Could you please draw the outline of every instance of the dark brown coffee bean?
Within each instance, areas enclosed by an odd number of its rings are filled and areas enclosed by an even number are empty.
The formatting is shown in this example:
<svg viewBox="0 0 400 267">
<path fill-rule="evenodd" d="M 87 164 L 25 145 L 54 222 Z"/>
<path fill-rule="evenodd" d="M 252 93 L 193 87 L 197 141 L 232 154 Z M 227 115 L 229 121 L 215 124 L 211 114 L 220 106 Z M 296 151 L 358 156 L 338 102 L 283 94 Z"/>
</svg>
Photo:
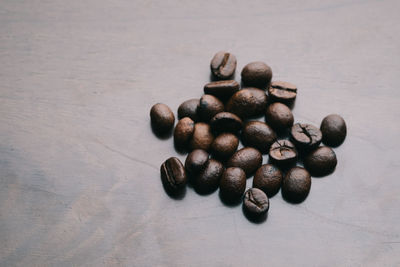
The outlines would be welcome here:
<svg viewBox="0 0 400 267">
<path fill-rule="evenodd" d="M 175 119 L 175 117 L 173 113 L 170 108 L 166 105 L 161 103 L 156 103 L 158 104 L 153 105 L 150 112 L 151 122 L 153 128 L 158 134 L 162 134 L 171 131 L 174 125 Z"/>
<path fill-rule="evenodd" d="M 198 116 L 197 111 L 200 101 L 199 99 L 189 99 L 191 100 L 184 101 L 178 108 L 178 118 L 181 119 L 185 117 L 189 117 L 190 118 L 194 121 L 196 122 L 199 120 Z"/>
<path fill-rule="evenodd" d="M 283 180 L 282 187 L 282 194 L 285 199 L 291 202 L 300 202 L 304 200 L 307 196 L 310 190 L 311 186 L 311 177 L 309 173 L 303 168 L 299 167 L 295 167 L 290 169 Z"/>
<path fill-rule="evenodd" d="M 211 127 L 214 132 L 218 133 L 223 132 L 227 132 L 236 133 L 240 131 L 242 127 L 242 120 L 236 115 L 232 113 L 228 112 L 220 112 L 213 117 L 210 122 Z"/>
<path fill-rule="evenodd" d="M 269 152 L 270 160 L 276 165 L 281 168 L 287 168 L 295 164 L 297 159 L 298 154 L 294 144 L 287 140 L 277 140 L 276 142 L 272 144 Z"/>
<path fill-rule="evenodd" d="M 277 102 L 272 104 L 267 108 L 266 115 L 266 121 L 271 127 L 277 131 L 282 131 L 292 126 L 294 121 L 293 115 L 290 109 L 285 105 Z"/>
<path fill-rule="evenodd" d="M 253 62 L 246 65 L 243 69 L 241 73 L 242 81 L 246 86 L 255 87 L 266 90 L 269 86 L 272 78 L 272 71 L 270 67 L 266 64 L 264 62 L 256 61 L 258 62 Z"/>
<path fill-rule="evenodd" d="M 264 91 L 256 88 L 247 88 L 240 90 L 233 95 L 229 100 L 226 106 L 226 110 L 237 115 L 243 119 L 263 114 L 265 112 L 267 104 L 267 96 Z"/>
<path fill-rule="evenodd" d="M 318 147 L 321 142 L 322 138 L 322 134 L 320 130 L 316 127 L 310 124 L 298 123 L 297 123 L 292 126 L 290 133 L 292 139 L 297 148 L 301 150 L 308 151 Z"/>
<path fill-rule="evenodd" d="M 207 95 L 203 95 L 200 99 L 200 102 L 198 110 L 198 113 L 202 121 L 207 122 L 218 113 L 223 112 L 224 110 L 224 105 L 219 99 L 214 96 L 205 94 Z"/>
<path fill-rule="evenodd" d="M 323 146 L 313 151 L 307 155 L 304 161 L 304 165 L 307 170 L 314 176 L 323 176 L 329 174 L 333 172 L 337 164 L 337 160 L 335 152 L 329 147 Z"/>
<path fill-rule="evenodd" d="M 194 128 L 194 132 L 192 138 L 190 142 L 190 146 L 192 150 L 197 149 L 202 149 L 208 151 L 214 139 L 214 137 L 211 131 L 211 129 L 209 125 L 205 123 L 200 122 L 195 124 Z"/>
<path fill-rule="evenodd" d="M 220 190 L 221 196 L 223 200 L 231 202 L 240 199 L 243 194 L 245 190 L 246 184 L 246 175 L 244 171 L 240 168 L 234 167 L 230 167 L 225 170 L 221 178 L 220 183 Z"/>
<path fill-rule="evenodd" d="M 262 155 L 257 149 L 250 147 L 246 147 L 241 149 L 234 153 L 230 159 L 228 161 L 226 166 L 229 167 L 238 167 L 244 170 L 247 176 L 249 176 L 252 174 L 261 166 L 262 162 Z"/>
<path fill-rule="evenodd" d="M 245 145 L 257 148 L 260 152 L 264 153 L 268 153 L 271 144 L 275 141 L 277 137 L 275 133 L 266 123 L 258 121 L 251 121 L 246 123 L 242 131 L 242 140 Z"/>
<path fill-rule="evenodd" d="M 217 53 L 216 53 L 212 59 L 210 65 L 212 74 L 213 74 L 215 78 L 223 80 L 226 80 L 232 77 L 235 73 L 237 61 L 235 56 L 229 52 L 221 51 Z"/>
<path fill-rule="evenodd" d="M 183 165 L 179 159 L 175 157 L 172 157 L 168 159 L 162 164 L 160 169 L 162 182 L 168 193 L 174 194 L 179 192 L 180 191 L 185 187 L 187 180 L 185 169 Z"/>
<path fill-rule="evenodd" d="M 281 81 L 273 81 L 270 86 L 268 90 L 269 95 L 272 101 L 281 102 L 287 104 L 291 104 L 295 100 L 297 93 L 297 89 L 296 85 L 287 82 Z"/>
<path fill-rule="evenodd" d="M 218 81 L 207 83 L 204 87 L 204 93 L 207 94 L 213 95 L 221 99 L 225 100 L 232 96 L 233 94 L 239 90 L 239 83 L 234 80 L 227 80 L 223 81 Z"/>
<path fill-rule="evenodd" d="M 269 208 L 269 200 L 267 196 L 262 190 L 255 188 L 250 188 L 245 192 L 243 202 L 243 208 L 248 215 L 253 217 L 258 217 L 263 215 L 267 213 Z"/>
<path fill-rule="evenodd" d="M 214 191 L 218 188 L 220 181 L 220 179 L 222 175 L 224 170 L 224 166 L 218 161 L 213 159 L 209 159 L 211 160 L 208 160 L 204 169 L 197 175 L 196 175 L 194 183 L 195 190 L 199 193 L 205 194 L 210 193 Z"/>
<path fill-rule="evenodd" d="M 185 168 L 188 175 L 196 175 L 205 168 L 206 164 L 207 163 L 209 158 L 209 154 L 204 150 L 200 149 L 196 149 L 189 153 L 185 161 Z"/>
<path fill-rule="evenodd" d="M 193 120 L 187 117 L 185 117 L 178 121 L 174 131 L 174 141 L 176 146 L 180 149 L 187 148 L 192 137 L 194 132 L 194 126 L 195 124 Z"/>
<path fill-rule="evenodd" d="M 253 182 L 253 186 L 254 188 L 258 188 L 265 192 L 268 196 L 269 197 L 271 197 L 276 194 L 279 190 L 280 189 L 283 177 L 281 172 L 278 168 L 271 164 L 264 164 L 257 170 L 254 176 Z"/>
<path fill-rule="evenodd" d="M 213 155 L 217 158 L 223 160 L 225 160 L 229 158 L 236 152 L 239 142 L 239 140 L 234 134 L 230 133 L 222 133 L 215 138 L 211 146 L 211 150 Z"/>
<path fill-rule="evenodd" d="M 322 141 L 327 145 L 336 147 L 343 143 L 347 133 L 346 123 L 342 117 L 336 114 L 333 114 L 326 116 L 323 120 L 321 124 L 320 129 L 322 133 Z"/>
</svg>

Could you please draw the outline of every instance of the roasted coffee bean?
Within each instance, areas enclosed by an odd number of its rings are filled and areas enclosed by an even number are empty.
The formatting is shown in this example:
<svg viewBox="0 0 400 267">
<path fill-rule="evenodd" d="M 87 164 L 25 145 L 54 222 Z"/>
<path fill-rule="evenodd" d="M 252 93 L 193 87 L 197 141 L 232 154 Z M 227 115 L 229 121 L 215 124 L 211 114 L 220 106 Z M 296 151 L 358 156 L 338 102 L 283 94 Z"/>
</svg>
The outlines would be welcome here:
<svg viewBox="0 0 400 267">
<path fill-rule="evenodd" d="M 190 142 L 190 146 L 192 150 L 197 149 L 202 149 L 208 151 L 214 139 L 214 137 L 211 131 L 211 129 L 209 125 L 205 123 L 200 122 L 195 124 L 194 128 L 194 132 L 192 138 Z"/>
<path fill-rule="evenodd" d="M 262 162 L 262 155 L 257 149 L 250 147 L 246 147 L 241 149 L 234 153 L 230 159 L 228 161 L 226 166 L 229 167 L 238 167 L 244 170 L 247 176 L 249 176 L 252 174 L 261 166 Z"/>
<path fill-rule="evenodd" d="M 192 119 L 192 120 L 196 122 L 199 120 L 197 112 L 197 110 L 199 106 L 200 100 L 198 99 L 191 99 L 182 103 L 178 108 L 178 118 L 181 119 L 184 117 L 188 117 Z"/>
<path fill-rule="evenodd" d="M 173 128 L 175 120 L 175 116 L 174 115 L 170 108 L 166 105 L 161 103 L 156 103 L 158 104 L 153 105 L 151 109 L 150 114 L 152 126 L 156 133 L 161 134 L 168 132 Z"/>
<path fill-rule="evenodd" d="M 216 53 L 212 59 L 210 65 L 212 74 L 213 74 L 215 78 L 222 80 L 226 80 L 232 77 L 235 73 L 237 62 L 236 57 L 232 54 L 228 52 L 223 51 L 219 51 L 221 52 Z"/>
<path fill-rule="evenodd" d="M 268 196 L 269 197 L 271 197 L 276 194 L 279 190 L 280 189 L 283 177 L 281 171 L 275 166 L 271 164 L 264 164 L 257 170 L 254 176 L 253 182 L 253 186 L 254 188 L 258 188 L 265 192 Z"/>
<path fill-rule="evenodd" d="M 317 147 L 318 147 L 321 142 L 322 138 L 322 134 L 320 130 L 316 127 L 310 124 L 298 123 L 297 123 L 292 126 L 290 133 L 292 139 L 297 148 L 301 150 L 308 151 L 309 151 Z"/>
<path fill-rule="evenodd" d="M 333 172 L 337 164 L 337 160 L 335 152 L 329 147 L 321 146 L 307 155 L 304 161 L 304 165 L 307 170 L 314 176 L 323 176 L 329 174 Z"/>
<path fill-rule="evenodd" d="M 185 161 L 185 168 L 188 175 L 196 175 L 205 168 L 206 164 L 207 163 L 209 158 L 209 154 L 204 150 L 200 149 L 196 149 L 189 153 Z"/>
<path fill-rule="evenodd" d="M 269 200 L 267 196 L 262 190 L 255 188 L 250 188 L 245 192 L 243 200 L 243 208 L 244 210 L 247 214 L 248 215 L 252 217 L 258 217 L 263 215 L 267 213 L 269 208 Z"/>
<path fill-rule="evenodd" d="M 270 160 L 276 165 L 281 168 L 287 168 L 295 164 L 297 159 L 298 154 L 294 144 L 287 140 L 277 140 L 276 142 L 272 144 L 269 152 Z"/>
<path fill-rule="evenodd" d="M 247 88 L 240 90 L 233 95 L 229 100 L 226 106 L 226 110 L 237 115 L 243 119 L 263 114 L 265 112 L 267 104 L 267 96 L 264 91 L 256 88 Z"/>
<path fill-rule="evenodd" d="M 241 73 L 242 82 L 247 86 L 260 88 L 265 90 L 269 87 L 272 77 L 272 71 L 270 67 L 266 64 L 264 62 L 256 61 L 258 62 L 253 62 L 246 65 L 243 69 Z"/>
<path fill-rule="evenodd" d="M 231 157 L 236 151 L 239 143 L 239 139 L 234 134 L 230 133 L 222 133 L 215 138 L 211 146 L 211 150 L 213 155 L 217 158 L 223 160 L 225 160 Z"/>
<path fill-rule="evenodd" d="M 242 131 L 242 140 L 244 145 L 253 147 L 257 148 L 260 152 L 264 153 L 268 153 L 271 144 L 275 141 L 277 137 L 273 129 L 269 127 L 266 123 L 258 121 L 251 121 L 246 123 Z"/>
<path fill-rule="evenodd" d="M 213 95 L 219 98 L 224 100 L 229 98 L 230 97 L 236 92 L 239 90 L 239 83 L 234 80 L 226 80 L 224 81 L 218 81 L 207 83 L 204 87 L 204 93 L 207 94 Z"/>
<path fill-rule="evenodd" d="M 236 133 L 240 131 L 242 127 L 242 120 L 236 115 L 232 113 L 228 112 L 220 112 L 213 117 L 210 122 L 211 127 L 213 131 L 217 133 L 222 132 L 227 132 Z"/>
<path fill-rule="evenodd" d="M 179 159 L 175 157 L 172 157 L 168 159 L 162 164 L 160 169 L 162 182 L 168 193 L 175 194 L 182 190 L 185 187 L 187 180 L 185 169 L 183 165 Z"/>
<path fill-rule="evenodd" d="M 291 202 L 300 202 L 304 200 L 307 196 L 310 190 L 311 186 L 311 177 L 307 170 L 303 168 L 299 167 L 295 167 L 290 169 L 283 180 L 282 185 L 282 194 L 285 199 Z"/>
<path fill-rule="evenodd" d="M 178 121 L 178 122 L 175 128 L 174 133 L 174 142 L 178 149 L 183 149 L 188 147 L 190 139 L 192 138 L 194 131 L 194 126 L 195 124 L 193 120 L 187 117 L 185 117 Z"/>
<path fill-rule="evenodd" d="M 266 113 L 266 121 L 271 127 L 277 131 L 282 131 L 292 126 L 294 121 L 293 115 L 290 109 L 285 105 L 281 103 L 276 102 L 268 106 Z"/>
<path fill-rule="evenodd" d="M 297 89 L 296 85 L 287 82 L 281 81 L 273 81 L 270 86 L 268 90 L 269 95 L 272 101 L 285 103 L 286 104 L 291 104 L 295 100 L 297 93 Z"/>
<path fill-rule="evenodd" d="M 224 110 L 224 105 L 219 99 L 214 96 L 205 94 L 207 95 L 203 95 L 200 99 L 200 102 L 198 110 L 198 114 L 199 114 L 201 120 L 207 122 L 218 113 L 223 112 Z"/>
<path fill-rule="evenodd" d="M 326 116 L 323 120 L 321 124 L 320 129 L 322 133 L 322 139 L 323 143 L 327 145 L 336 147 L 343 143 L 344 140 L 346 136 L 347 131 L 346 124 L 343 118 L 340 116 L 336 114 L 333 114 Z"/>
<path fill-rule="evenodd" d="M 194 186 L 195 190 L 199 193 L 205 194 L 210 193 L 214 191 L 218 188 L 220 181 L 220 179 L 222 175 L 224 170 L 224 166 L 218 161 L 213 159 L 209 159 L 211 160 L 208 160 L 204 169 L 195 177 Z"/>
<path fill-rule="evenodd" d="M 230 167 L 224 171 L 220 181 L 220 190 L 221 196 L 225 201 L 232 202 L 240 199 L 243 194 L 245 190 L 246 184 L 246 175 L 244 171 L 240 168 L 234 167 Z"/>
</svg>

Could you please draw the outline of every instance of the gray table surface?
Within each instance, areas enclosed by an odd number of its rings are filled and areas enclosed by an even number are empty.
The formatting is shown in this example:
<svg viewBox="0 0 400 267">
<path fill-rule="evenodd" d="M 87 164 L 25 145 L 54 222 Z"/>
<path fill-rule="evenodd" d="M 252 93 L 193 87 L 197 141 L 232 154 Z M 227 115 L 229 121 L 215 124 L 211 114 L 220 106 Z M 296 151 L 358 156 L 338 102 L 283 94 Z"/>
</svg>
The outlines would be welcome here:
<svg viewBox="0 0 400 267">
<path fill-rule="evenodd" d="M 399 161 L 400 107 L 400 38 L 399 1 L 315 1 L 93 1 L 0 1 L 0 266 L 309 266 L 400 266 L 400 165 Z M 214 53 L 222 49 L 232 51 L 238 58 L 237 81 L 244 64 L 260 59 L 272 66 L 275 80 L 288 80 L 298 85 L 299 92 L 294 111 L 295 121 L 318 124 L 326 114 L 339 113 L 346 119 L 349 133 L 344 144 L 336 149 L 338 165 L 334 174 L 321 178 L 313 178 L 310 196 L 300 205 L 289 204 L 278 194 L 272 198 L 268 219 L 262 224 L 252 223 L 243 216 L 241 207 L 228 207 L 221 203 L 217 193 L 202 197 L 189 188 L 183 200 L 170 199 L 164 192 L 159 175 L 159 165 L 170 156 L 186 157 L 175 152 L 172 139 L 159 139 L 152 134 L 149 121 L 149 110 L 154 103 L 163 102 L 175 110 L 183 100 L 201 96 L 203 85 L 209 81 L 209 62 Z"/>
</svg>

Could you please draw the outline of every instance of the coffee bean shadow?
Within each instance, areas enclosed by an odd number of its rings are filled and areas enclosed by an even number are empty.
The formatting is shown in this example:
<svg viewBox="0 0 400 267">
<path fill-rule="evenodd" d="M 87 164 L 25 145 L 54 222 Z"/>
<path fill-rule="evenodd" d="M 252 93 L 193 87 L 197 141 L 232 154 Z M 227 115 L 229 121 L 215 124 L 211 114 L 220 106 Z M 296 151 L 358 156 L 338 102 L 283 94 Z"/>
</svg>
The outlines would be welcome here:
<svg viewBox="0 0 400 267">
<path fill-rule="evenodd" d="M 344 139 L 341 143 L 332 145 L 333 144 L 328 144 L 323 141 L 322 142 L 324 145 L 329 147 L 336 148 L 343 144 L 345 140 Z"/>
<path fill-rule="evenodd" d="M 317 173 L 310 173 L 312 177 L 317 178 L 323 178 L 330 175 L 334 172 L 336 168 L 335 166 L 335 169 L 332 170 L 328 173 L 321 174 Z"/>
<path fill-rule="evenodd" d="M 214 188 L 215 189 L 205 191 L 200 189 L 194 185 L 193 188 L 196 193 L 201 196 L 208 196 L 212 194 L 217 191 L 218 187 Z"/>
<path fill-rule="evenodd" d="M 260 224 L 264 222 L 268 219 L 268 212 L 267 212 L 264 214 L 257 216 L 250 214 L 244 207 L 244 205 L 242 205 L 242 211 L 245 217 L 251 222 L 255 224 Z"/>
<path fill-rule="evenodd" d="M 221 201 L 226 207 L 228 207 L 232 208 L 237 206 L 242 202 L 242 198 L 240 198 L 236 200 L 232 200 L 225 197 L 223 195 L 221 192 L 220 190 L 218 194 Z"/>
<path fill-rule="evenodd" d="M 295 197 L 291 196 L 288 194 L 283 190 L 281 190 L 281 194 L 283 199 L 287 202 L 291 204 L 297 205 L 300 204 L 305 201 L 309 194 L 309 191 L 306 196 L 300 197 Z"/>
<path fill-rule="evenodd" d="M 186 190 L 186 186 L 182 188 L 182 189 L 177 192 L 174 192 L 170 190 L 170 189 L 166 187 L 164 183 L 163 182 L 163 187 L 168 196 L 172 199 L 177 200 L 181 200 L 185 197 L 187 189 Z"/>
<path fill-rule="evenodd" d="M 210 72 L 209 79 L 210 82 L 212 82 L 224 80 L 235 80 L 236 72 L 235 70 L 235 73 L 230 77 L 228 78 L 230 79 L 221 79 L 214 75 L 212 74 L 214 73 Z"/>
<path fill-rule="evenodd" d="M 179 145 L 175 142 L 175 139 L 174 141 L 174 148 L 177 153 L 181 155 L 185 155 L 185 154 L 189 153 L 189 149 L 187 147 Z"/>
<path fill-rule="evenodd" d="M 153 123 L 150 122 L 151 128 L 153 133 L 158 139 L 162 140 L 166 140 L 170 138 L 171 138 L 173 132 L 172 129 L 170 131 L 163 133 L 158 132 L 156 129 L 156 128 Z"/>
</svg>

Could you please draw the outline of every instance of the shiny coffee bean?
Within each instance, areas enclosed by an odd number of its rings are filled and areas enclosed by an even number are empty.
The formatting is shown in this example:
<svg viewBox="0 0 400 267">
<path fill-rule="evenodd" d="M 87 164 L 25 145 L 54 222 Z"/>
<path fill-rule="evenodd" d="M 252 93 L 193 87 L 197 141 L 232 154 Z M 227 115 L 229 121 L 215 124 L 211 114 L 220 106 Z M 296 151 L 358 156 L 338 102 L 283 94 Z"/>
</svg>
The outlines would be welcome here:
<svg viewBox="0 0 400 267">
<path fill-rule="evenodd" d="M 231 97 L 227 103 L 226 108 L 227 111 L 235 114 L 244 119 L 254 116 L 262 115 L 265 112 L 267 104 L 267 96 L 264 91 L 256 88 L 245 88 L 237 92 Z"/>
<path fill-rule="evenodd" d="M 200 102 L 199 99 L 189 99 L 191 100 L 184 101 L 178 108 L 178 118 L 181 119 L 185 117 L 189 117 L 190 118 L 194 121 L 196 122 L 199 120 L 197 112 L 198 107 Z"/>
<path fill-rule="evenodd" d="M 187 148 L 192 137 L 194 132 L 194 126 L 195 124 L 193 120 L 187 117 L 185 117 L 178 121 L 178 122 L 174 130 L 174 142 L 178 149 L 182 149 Z"/>
<path fill-rule="evenodd" d="M 212 59 L 210 64 L 211 70 L 212 73 L 215 78 L 222 80 L 226 80 L 232 77 L 235 73 L 237 62 L 236 57 L 232 54 L 228 52 L 223 51 L 219 51 L 221 52 L 216 53 Z"/>
<path fill-rule="evenodd" d="M 196 175 L 202 171 L 205 167 L 209 159 L 209 154 L 204 150 L 200 149 L 196 149 L 189 153 L 185 161 L 185 167 L 187 174 L 192 176 Z"/>
<path fill-rule="evenodd" d="M 243 69 L 241 73 L 242 82 L 247 86 L 260 88 L 265 90 L 269 87 L 272 77 L 272 71 L 270 67 L 266 64 L 262 62 L 258 61 L 257 62 L 253 62 L 246 65 Z"/>
<path fill-rule="evenodd" d="M 210 193 L 214 191 L 218 188 L 222 174 L 223 174 L 224 168 L 223 164 L 218 161 L 213 159 L 209 159 L 206 164 L 204 169 L 197 175 L 195 177 L 194 186 L 195 190 L 199 193 L 205 194 Z"/>
<path fill-rule="evenodd" d="M 185 169 L 183 165 L 179 159 L 175 157 L 172 157 L 168 159 L 162 164 L 160 169 L 162 182 L 168 193 L 174 194 L 179 192 L 180 191 L 185 187 L 187 180 Z"/>
<path fill-rule="evenodd" d="M 336 147 L 343 143 L 347 133 L 346 123 L 342 117 L 336 114 L 333 114 L 326 116 L 323 120 L 321 124 L 320 129 L 322 133 L 322 142 L 327 145 Z"/>
<path fill-rule="evenodd" d="M 271 197 L 276 194 L 279 190 L 281 186 L 282 180 L 283 179 L 282 172 L 275 166 L 271 164 L 264 164 L 257 170 L 254 176 L 253 182 L 253 186 L 254 188 L 258 188 L 265 192 L 268 196 L 269 197 Z"/>
<path fill-rule="evenodd" d="M 228 112 L 220 112 L 213 117 L 210 122 L 211 127 L 214 132 L 218 133 L 223 132 L 227 132 L 236 133 L 240 131 L 242 127 L 243 124 L 241 119 L 236 115 L 232 113 Z"/>
<path fill-rule="evenodd" d="M 224 105 L 219 99 L 214 96 L 205 94 L 207 95 L 203 95 L 200 99 L 200 105 L 199 103 L 198 113 L 202 121 L 207 122 L 211 120 L 211 118 L 215 116 L 216 114 L 224 111 Z"/>
<path fill-rule="evenodd" d="M 256 148 L 263 153 L 268 153 L 269 149 L 271 145 L 275 141 L 277 137 L 275 133 L 272 128 L 267 125 L 266 123 L 258 121 L 251 121 L 246 123 L 242 131 L 242 136 L 241 134 L 242 140 L 244 145 L 249 146 Z"/>
<path fill-rule="evenodd" d="M 303 168 L 299 167 L 295 167 L 290 169 L 283 180 L 282 185 L 282 194 L 285 199 L 291 202 L 301 202 L 306 198 L 309 193 L 311 186 L 311 177 L 307 170 Z"/>
<path fill-rule="evenodd" d="M 270 86 L 268 90 L 269 95 L 272 101 L 285 103 L 286 104 L 292 104 L 295 99 L 297 95 L 297 86 L 293 84 L 287 82 L 281 81 L 273 81 Z"/>
<path fill-rule="evenodd" d="M 314 176 L 323 176 L 329 174 L 333 172 L 337 164 L 337 160 L 335 152 L 329 147 L 323 146 L 313 151 L 309 154 L 308 154 L 304 160 L 304 165 L 307 170 Z"/>
<path fill-rule="evenodd" d="M 320 130 L 316 127 L 310 124 L 299 123 L 295 123 L 292 127 L 290 132 L 291 138 L 298 149 L 306 151 L 309 151 L 317 147 L 318 147 L 321 142 L 322 138 L 322 134 Z"/>
<path fill-rule="evenodd" d="M 276 142 L 272 144 L 269 153 L 269 155 L 271 162 L 281 168 L 287 168 L 295 164 L 296 163 L 298 154 L 294 144 L 287 140 L 277 140 Z"/>
<path fill-rule="evenodd" d="M 214 137 L 211 131 L 211 129 L 209 125 L 205 123 L 200 122 L 195 124 L 194 128 L 194 132 L 192 138 L 190 142 L 190 146 L 192 150 L 197 149 L 202 149 L 208 151 L 214 139 Z"/>
<path fill-rule="evenodd" d="M 234 167 L 230 167 L 225 170 L 221 178 L 220 183 L 220 191 L 222 199 L 226 201 L 231 202 L 238 200 L 241 198 L 245 190 L 246 184 L 246 175 L 244 171 L 240 168 Z"/>
<path fill-rule="evenodd" d="M 267 213 L 269 208 L 269 200 L 267 196 L 262 190 L 255 188 L 250 188 L 245 192 L 243 202 L 243 208 L 244 210 L 247 214 L 248 215 L 252 217 L 258 217 L 263 215 Z"/>
<path fill-rule="evenodd" d="M 266 113 L 266 121 L 271 127 L 277 131 L 282 131 L 293 126 L 294 119 L 293 115 L 290 109 L 285 105 L 281 103 L 276 102 L 268 106 Z"/>
<path fill-rule="evenodd" d="M 239 83 L 234 80 L 224 80 L 222 81 L 218 81 L 207 83 L 204 87 L 204 93 L 207 94 L 213 95 L 219 98 L 224 100 L 229 98 L 230 97 L 236 92 L 239 90 Z"/>
<path fill-rule="evenodd" d="M 158 104 L 153 105 L 150 112 L 151 122 L 153 129 L 157 132 L 155 133 L 161 134 L 169 132 L 173 128 L 175 120 L 175 117 L 173 113 L 170 108 L 166 105 L 161 103 L 156 103 Z"/>
<path fill-rule="evenodd" d="M 225 160 L 231 157 L 236 151 L 239 143 L 239 139 L 234 134 L 230 133 L 222 133 L 215 138 L 211 146 L 211 151 L 214 156 L 219 159 L 224 160 Z"/>
<path fill-rule="evenodd" d="M 249 176 L 252 174 L 261 166 L 262 162 L 262 155 L 257 149 L 250 147 L 246 147 L 241 149 L 234 153 L 230 159 L 228 161 L 226 166 L 229 167 L 238 167 L 244 170 L 247 176 Z"/>
</svg>

